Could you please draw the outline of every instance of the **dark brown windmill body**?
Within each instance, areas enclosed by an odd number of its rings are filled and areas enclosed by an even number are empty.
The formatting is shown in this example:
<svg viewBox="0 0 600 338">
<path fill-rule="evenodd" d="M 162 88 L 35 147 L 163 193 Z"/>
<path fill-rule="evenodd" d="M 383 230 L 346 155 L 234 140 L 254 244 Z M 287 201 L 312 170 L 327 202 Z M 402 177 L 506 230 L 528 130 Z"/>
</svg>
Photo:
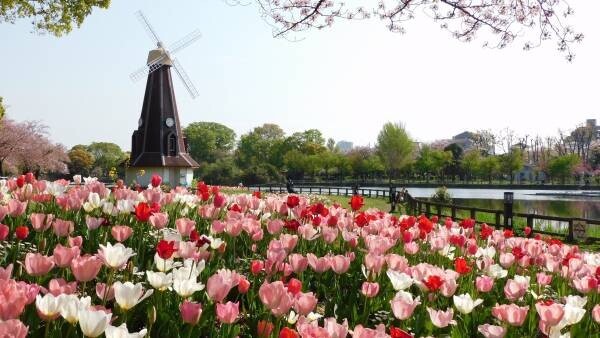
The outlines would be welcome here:
<svg viewBox="0 0 600 338">
<path fill-rule="evenodd" d="M 199 167 L 198 163 L 188 154 L 186 141 L 182 133 L 171 75 L 171 67 L 175 70 L 192 96 L 197 96 L 197 91 L 176 59 L 171 59 L 171 53 L 178 50 L 186 46 L 199 37 L 199 33 L 189 35 L 169 52 L 165 49 L 155 33 L 143 15 L 139 13 L 140 20 L 147 25 L 148 30 L 157 42 L 158 48 L 150 51 L 147 62 L 147 66 L 132 74 L 132 79 L 141 78 L 147 74 L 147 81 L 142 109 L 137 128 L 132 135 L 132 145 L 129 166 L 127 170 L 127 182 L 148 185 L 153 174 L 158 174 L 163 178 L 163 182 L 173 186 L 179 185 L 190 186 L 193 178 L 193 170 Z"/>
</svg>

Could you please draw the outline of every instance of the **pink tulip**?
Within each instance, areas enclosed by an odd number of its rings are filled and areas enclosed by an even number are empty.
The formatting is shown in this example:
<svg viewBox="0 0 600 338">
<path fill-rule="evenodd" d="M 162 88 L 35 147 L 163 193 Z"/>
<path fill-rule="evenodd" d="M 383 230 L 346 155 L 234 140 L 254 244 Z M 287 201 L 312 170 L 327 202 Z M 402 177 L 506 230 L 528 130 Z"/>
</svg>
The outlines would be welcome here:
<svg viewBox="0 0 600 338">
<path fill-rule="evenodd" d="M 61 237 L 65 237 L 69 235 L 74 229 L 74 223 L 71 221 L 67 221 L 59 219 L 55 219 L 53 223 L 53 229 L 56 236 Z"/>
<path fill-rule="evenodd" d="M 288 260 L 291 266 L 293 271 L 298 274 L 306 270 L 306 269 L 308 265 L 308 259 L 300 254 L 295 253 L 290 255 L 289 254 Z"/>
<path fill-rule="evenodd" d="M 557 303 L 552 303 L 547 305 L 542 302 L 536 302 L 535 306 L 538 313 L 541 321 L 545 322 L 545 325 L 554 326 L 559 323 L 562 318 L 564 314 L 564 305 Z"/>
<path fill-rule="evenodd" d="M 125 225 L 116 225 L 111 228 L 111 234 L 115 240 L 119 242 L 123 242 L 127 240 L 132 234 L 134 230 L 130 227 Z"/>
<path fill-rule="evenodd" d="M 505 285 L 504 289 L 504 293 L 508 300 L 513 301 L 515 301 L 520 298 L 524 296 L 527 290 L 527 286 L 512 279 L 508 279 Z"/>
<path fill-rule="evenodd" d="M 12 319 L 5 321 L 0 321 L 0 337 L 23 338 L 27 337 L 28 331 L 28 327 L 23 324 L 20 320 L 16 319 Z"/>
<path fill-rule="evenodd" d="M 71 282 L 67 283 L 64 279 L 60 278 L 56 279 L 52 279 L 49 283 L 48 290 L 52 295 L 57 296 L 61 294 L 74 294 L 77 290 L 77 282 Z"/>
<path fill-rule="evenodd" d="M 282 234 L 279 238 L 280 241 L 283 248 L 288 252 L 292 252 L 295 247 L 297 244 L 298 240 L 298 236 L 296 235 L 286 234 Z"/>
<path fill-rule="evenodd" d="M 175 221 L 175 226 L 176 224 L 177 229 L 182 236 L 189 236 L 191 232 L 191 231 L 195 229 L 196 222 L 187 218 L 180 218 Z"/>
<path fill-rule="evenodd" d="M 98 228 L 104 223 L 104 219 L 102 218 L 97 218 L 87 215 L 85 221 L 86 219 L 86 224 L 88 229 L 90 230 L 94 230 Z"/>
<path fill-rule="evenodd" d="M 502 253 L 499 258 L 500 265 L 505 268 L 509 268 L 515 261 L 515 256 L 511 253 Z"/>
<path fill-rule="evenodd" d="M 201 304 L 195 302 L 191 302 L 187 300 L 183 300 L 185 301 L 179 307 L 182 320 L 185 323 L 192 325 L 192 326 L 197 324 L 201 316 L 202 312 L 202 308 Z"/>
<path fill-rule="evenodd" d="M 64 268 L 69 266 L 72 260 L 80 255 L 80 248 L 76 246 L 74 247 L 65 247 L 60 244 L 57 244 L 54 249 L 53 253 L 53 257 L 54 261 L 58 267 Z"/>
<path fill-rule="evenodd" d="M 393 314 L 396 318 L 401 320 L 405 320 L 411 317 L 416 307 L 421 304 L 419 297 L 413 299 L 411 294 L 407 292 L 399 292 L 390 302 Z"/>
<path fill-rule="evenodd" d="M 486 338 L 503 338 L 506 334 L 506 329 L 501 326 L 497 326 L 488 324 L 478 325 L 478 331 Z"/>
<path fill-rule="evenodd" d="M 156 229 L 161 229 L 165 227 L 168 222 L 168 214 L 164 213 L 153 213 L 149 218 L 149 223 Z"/>
<path fill-rule="evenodd" d="M 327 332 L 329 337 L 336 338 L 342 338 L 347 337 L 348 333 L 348 324 L 346 319 L 342 324 L 337 323 L 336 319 L 332 317 L 331 317 L 324 319 L 324 327 Z"/>
<path fill-rule="evenodd" d="M 458 285 L 455 278 L 451 277 L 445 276 L 444 282 L 441 286 L 440 288 L 440 292 L 443 296 L 448 297 L 452 297 L 455 293 L 458 287 Z"/>
<path fill-rule="evenodd" d="M 82 236 L 77 236 L 75 237 L 68 237 L 68 243 L 70 247 L 76 247 L 74 246 L 81 247 L 83 243 L 83 239 Z"/>
<path fill-rule="evenodd" d="M 259 289 L 259 298 L 264 305 L 271 310 L 272 313 L 276 316 L 280 316 L 284 314 L 288 313 L 294 302 L 294 300 L 281 281 L 278 281 L 270 283 L 263 283 Z"/>
<path fill-rule="evenodd" d="M 177 252 L 181 258 L 185 259 L 193 257 L 197 250 L 196 243 L 191 241 L 182 241 L 178 243 L 179 245 Z"/>
<path fill-rule="evenodd" d="M 363 282 L 361 289 L 361 293 L 368 298 L 372 298 L 376 296 L 378 294 L 379 290 L 379 284 L 376 282 L 370 283 L 372 282 Z"/>
<path fill-rule="evenodd" d="M 411 255 L 418 253 L 419 249 L 419 245 L 415 242 L 404 243 L 404 250 L 406 254 Z"/>
<path fill-rule="evenodd" d="M 104 283 L 97 283 L 95 288 L 97 297 L 100 299 L 108 301 L 109 301 L 115 298 L 114 297 L 115 291 L 112 285 L 111 286 L 107 288 L 107 285 Z"/>
<path fill-rule="evenodd" d="M 6 206 L 0 205 L 0 223 L 8 213 L 8 207 Z"/>
<path fill-rule="evenodd" d="M 389 254 L 385 257 L 388 268 L 399 272 L 405 272 L 408 267 L 408 261 L 406 257 L 395 254 Z"/>
<path fill-rule="evenodd" d="M 224 304 L 218 303 L 216 308 L 217 318 L 223 323 L 227 324 L 231 324 L 235 322 L 239 314 L 239 302 L 233 303 L 230 301 Z"/>
<path fill-rule="evenodd" d="M 17 217 L 20 216 L 25 213 L 25 212 L 27 208 L 27 202 L 21 202 L 18 200 L 14 199 L 10 199 L 8 203 L 8 214 L 13 217 Z"/>
<path fill-rule="evenodd" d="M 596 304 L 592 310 L 592 316 L 595 321 L 600 324 L 600 304 L 597 305 Z"/>
<path fill-rule="evenodd" d="M 426 308 L 429 314 L 431 322 L 433 323 L 433 325 L 439 328 L 444 328 L 451 324 L 454 325 L 457 323 L 453 319 L 453 309 L 449 308 L 445 311 L 440 310 L 436 310 L 429 307 Z"/>
<path fill-rule="evenodd" d="M 310 253 L 308 254 L 307 255 L 308 263 L 314 271 L 318 273 L 322 273 L 330 269 L 330 263 L 328 258 L 326 257 L 321 257 L 317 258 L 314 254 Z"/>
<path fill-rule="evenodd" d="M 537 283 L 541 286 L 545 286 L 550 284 L 552 280 L 552 275 L 548 275 L 542 272 L 538 273 L 537 272 L 536 278 L 537 276 Z"/>
<path fill-rule="evenodd" d="M 313 311 L 317 303 L 317 299 L 312 292 L 306 293 L 299 292 L 296 296 L 293 306 L 297 313 L 305 316 L 309 314 L 309 313 Z"/>
<path fill-rule="evenodd" d="M 42 276 L 48 273 L 55 265 L 54 261 L 52 257 L 45 256 L 38 253 L 27 253 L 25 260 L 25 268 L 28 274 L 32 276 Z"/>
<path fill-rule="evenodd" d="M 222 233 L 224 231 L 226 224 L 222 222 L 219 220 L 213 220 L 211 227 L 211 232 L 215 233 L 216 234 Z"/>
<path fill-rule="evenodd" d="M 102 260 L 96 256 L 86 255 L 77 257 L 71 261 L 71 269 L 73 274 L 78 281 L 83 282 L 87 282 L 92 280 L 96 277 L 100 270 L 103 264 Z"/>
<path fill-rule="evenodd" d="M 238 285 L 240 277 L 237 273 L 229 270 L 222 269 L 215 274 L 208 278 L 206 285 L 206 290 L 208 295 L 213 301 L 218 302 L 222 302 L 232 288 Z"/>
<path fill-rule="evenodd" d="M 0 224 L 0 241 L 4 241 L 8 236 L 10 230 L 8 226 L 4 224 Z"/>
<path fill-rule="evenodd" d="M 492 308 L 492 315 L 498 319 L 509 324 L 513 326 L 522 326 L 527 316 L 529 310 L 529 306 L 521 307 L 515 304 L 504 304 L 502 305 L 497 305 Z"/>
<path fill-rule="evenodd" d="M 494 279 L 488 276 L 479 276 L 477 277 L 476 278 L 476 282 L 475 282 L 477 290 L 480 292 L 490 292 L 494 284 Z"/>
<path fill-rule="evenodd" d="M 349 257 L 342 255 L 337 255 L 329 258 L 331 269 L 337 274 L 343 274 L 347 272 L 350 266 L 351 260 Z"/>
<path fill-rule="evenodd" d="M 580 279 L 575 277 L 572 281 L 573 284 L 576 290 L 580 292 L 586 294 L 592 291 L 596 291 L 598 287 L 598 280 L 594 277 L 589 276 L 585 276 Z"/>
<path fill-rule="evenodd" d="M 278 219 L 273 219 L 268 222 L 267 223 L 267 231 L 272 235 L 278 234 L 281 230 L 282 229 L 284 224 L 282 220 Z"/>
<path fill-rule="evenodd" d="M 365 256 L 364 261 L 365 267 L 370 271 L 376 274 L 380 273 L 385 263 L 385 256 L 381 255 L 377 255 L 372 253 L 369 253 Z"/>
<path fill-rule="evenodd" d="M 9 279 L 7 280 L 0 280 L 0 321 L 12 319 L 17 319 L 21 314 L 29 301 L 28 289 L 24 282 L 18 283 L 15 280 Z"/>
<path fill-rule="evenodd" d="M 13 268 L 13 264 L 9 264 L 6 268 L 0 267 L 0 280 L 7 280 L 11 278 L 11 276 Z"/>
<path fill-rule="evenodd" d="M 54 215 L 50 214 L 47 215 L 42 213 L 32 213 L 30 216 L 30 220 L 33 227 L 35 231 L 44 231 L 48 229 L 52 224 L 52 221 L 54 217 Z"/>
</svg>

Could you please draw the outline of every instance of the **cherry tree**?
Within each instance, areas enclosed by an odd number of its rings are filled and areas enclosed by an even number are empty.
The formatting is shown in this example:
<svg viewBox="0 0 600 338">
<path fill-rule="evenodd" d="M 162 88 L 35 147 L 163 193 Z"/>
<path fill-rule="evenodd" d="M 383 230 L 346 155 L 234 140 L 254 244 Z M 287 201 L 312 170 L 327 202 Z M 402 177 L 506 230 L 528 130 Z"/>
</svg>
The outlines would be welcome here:
<svg viewBox="0 0 600 338">
<path fill-rule="evenodd" d="M 315 29 L 320 29 L 332 26 L 336 21 L 378 19 L 384 22 L 391 32 L 405 33 L 404 23 L 420 15 L 427 16 L 457 39 L 463 41 L 473 41 L 479 32 L 485 32 L 484 46 L 492 48 L 503 48 L 516 41 L 521 39 L 525 51 L 538 46 L 546 40 L 555 40 L 559 51 L 563 52 L 568 61 L 573 60 L 572 44 L 583 40 L 583 34 L 576 32 L 564 21 L 575 12 L 565 0 L 382 0 L 378 1 L 360 0 L 256 0 L 261 8 L 263 15 L 272 26 L 274 36 L 287 36 L 291 33 Z"/>
<path fill-rule="evenodd" d="M 15 174 L 21 172 L 29 171 L 39 173 L 46 173 L 50 172 L 65 173 L 67 172 L 66 162 L 68 162 L 68 157 L 63 146 L 50 141 L 47 135 L 47 127 L 39 122 L 35 121 L 16 122 L 5 118 L 0 123 L 0 174 L 7 172 Z"/>
</svg>

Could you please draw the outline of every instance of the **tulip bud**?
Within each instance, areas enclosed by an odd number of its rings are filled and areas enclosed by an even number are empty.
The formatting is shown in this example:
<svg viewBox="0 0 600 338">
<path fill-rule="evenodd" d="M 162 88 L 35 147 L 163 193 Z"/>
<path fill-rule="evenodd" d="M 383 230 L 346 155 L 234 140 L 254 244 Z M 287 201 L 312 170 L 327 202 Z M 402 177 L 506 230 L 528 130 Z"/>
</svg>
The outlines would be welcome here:
<svg viewBox="0 0 600 338">
<path fill-rule="evenodd" d="M 43 252 L 45 248 L 46 244 L 46 238 L 42 238 L 38 245 L 38 251 Z"/>
<path fill-rule="evenodd" d="M 156 309 L 154 305 L 149 308 L 148 309 L 147 313 L 148 319 L 148 325 L 151 326 L 156 322 Z"/>
</svg>

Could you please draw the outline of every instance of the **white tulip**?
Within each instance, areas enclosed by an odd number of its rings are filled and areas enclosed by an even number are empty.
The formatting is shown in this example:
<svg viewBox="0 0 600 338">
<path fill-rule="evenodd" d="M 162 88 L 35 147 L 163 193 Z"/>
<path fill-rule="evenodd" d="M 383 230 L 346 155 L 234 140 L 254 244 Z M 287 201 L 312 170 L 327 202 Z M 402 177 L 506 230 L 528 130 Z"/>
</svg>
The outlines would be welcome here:
<svg viewBox="0 0 600 338">
<path fill-rule="evenodd" d="M 141 283 L 134 284 L 130 282 L 120 283 L 122 282 L 118 281 L 113 284 L 113 286 L 115 293 L 115 299 L 121 309 L 125 310 L 129 310 L 142 301 L 148 297 L 153 294 L 154 290 L 150 289 L 145 292 Z"/>
<path fill-rule="evenodd" d="M 528 276 L 515 275 L 513 279 L 516 282 L 522 285 L 525 285 L 528 289 L 530 285 L 530 277 Z"/>
<path fill-rule="evenodd" d="M 156 290 L 163 291 L 172 286 L 173 280 L 172 273 L 166 274 L 164 272 L 160 272 L 146 271 L 147 279 L 150 285 Z"/>
<path fill-rule="evenodd" d="M 82 180 L 82 175 L 77 174 L 79 175 L 74 175 L 73 178 L 74 183 L 79 184 L 81 184 Z"/>
<path fill-rule="evenodd" d="M 99 194 L 98 194 L 94 192 L 90 192 L 88 196 L 88 201 L 84 203 L 83 207 L 86 212 L 90 212 L 97 208 L 101 207 L 101 200 Z"/>
<path fill-rule="evenodd" d="M 196 291 L 200 291 L 204 289 L 204 285 L 196 281 L 196 276 L 188 279 L 182 279 L 176 278 L 173 282 L 173 289 L 181 296 L 185 298 L 193 295 Z"/>
<path fill-rule="evenodd" d="M 99 311 L 86 308 L 82 308 L 79 312 L 79 324 L 84 336 L 94 338 L 99 337 L 104 332 L 111 320 L 112 314 L 108 314 L 103 311 Z"/>
<path fill-rule="evenodd" d="M 565 304 L 568 305 L 578 308 L 582 308 L 586 305 L 587 301 L 587 297 L 583 297 L 575 295 L 570 295 L 565 297 Z"/>
<path fill-rule="evenodd" d="M 463 294 L 458 296 L 454 295 L 453 298 L 454 304 L 456 308 L 460 313 L 464 314 L 468 314 L 472 312 L 474 308 L 482 303 L 483 303 L 483 299 L 479 299 L 473 300 L 470 294 Z"/>
<path fill-rule="evenodd" d="M 390 280 L 394 289 L 394 290 L 398 291 L 400 290 L 404 290 L 408 288 L 412 285 L 414 281 L 413 280 L 408 274 L 388 269 L 386 273 Z"/>
<path fill-rule="evenodd" d="M 103 261 L 106 266 L 117 269 L 121 269 L 125 267 L 129 258 L 135 255 L 134 251 L 130 248 L 125 247 L 122 243 L 118 243 L 113 246 L 111 243 L 107 243 L 107 245 L 105 246 L 101 244 L 99 245 L 101 248 L 98 253 L 100 257 Z"/>
<path fill-rule="evenodd" d="M 97 180 L 97 178 L 95 177 L 85 177 L 83 178 L 85 185 L 98 181 Z"/>
<path fill-rule="evenodd" d="M 154 257 L 154 262 L 157 269 L 162 272 L 165 272 L 169 271 L 174 268 L 181 266 L 181 262 L 176 262 L 172 259 L 168 259 L 166 260 L 162 259 L 157 252 Z"/>
<path fill-rule="evenodd" d="M 123 199 L 117 201 L 116 207 L 119 212 L 120 213 L 124 214 L 128 214 L 135 211 L 135 206 L 133 201 L 128 199 Z"/>
<path fill-rule="evenodd" d="M 91 303 L 91 297 L 85 297 L 80 299 L 75 295 L 70 295 L 62 294 L 58 296 L 59 308 L 60 315 L 69 323 L 74 324 L 79 320 L 79 314 L 80 310 L 86 308 L 90 307 Z"/>
<path fill-rule="evenodd" d="M 508 270 L 503 269 L 499 264 L 494 264 L 490 266 L 489 266 L 486 272 L 487 275 L 495 279 L 499 279 L 504 278 L 508 275 Z"/>
<path fill-rule="evenodd" d="M 300 315 L 296 314 L 292 309 L 287 317 L 287 320 L 290 325 L 294 325 L 297 321 L 299 318 L 299 316 Z"/>
<path fill-rule="evenodd" d="M 42 297 L 39 293 L 36 297 L 36 307 L 39 313 L 45 317 L 50 319 L 60 313 L 60 300 L 59 296 L 56 297 L 50 293 L 48 293 Z"/>
<path fill-rule="evenodd" d="M 119 327 L 115 327 L 110 325 L 106 328 L 105 333 L 106 338 L 141 338 L 145 336 L 147 332 L 147 329 L 143 329 L 136 333 L 129 333 L 125 323 L 122 323 Z"/>
<path fill-rule="evenodd" d="M 184 266 L 173 270 L 173 279 L 186 279 L 195 278 L 200 275 L 200 273 L 204 270 L 205 266 L 204 260 L 202 260 L 197 263 L 192 259 L 186 259 L 184 262 Z"/>
<path fill-rule="evenodd" d="M 483 256 L 485 256 L 493 259 L 494 258 L 496 253 L 496 249 L 492 246 L 485 248 L 479 247 L 476 252 L 475 257 L 479 258 Z"/>
</svg>

